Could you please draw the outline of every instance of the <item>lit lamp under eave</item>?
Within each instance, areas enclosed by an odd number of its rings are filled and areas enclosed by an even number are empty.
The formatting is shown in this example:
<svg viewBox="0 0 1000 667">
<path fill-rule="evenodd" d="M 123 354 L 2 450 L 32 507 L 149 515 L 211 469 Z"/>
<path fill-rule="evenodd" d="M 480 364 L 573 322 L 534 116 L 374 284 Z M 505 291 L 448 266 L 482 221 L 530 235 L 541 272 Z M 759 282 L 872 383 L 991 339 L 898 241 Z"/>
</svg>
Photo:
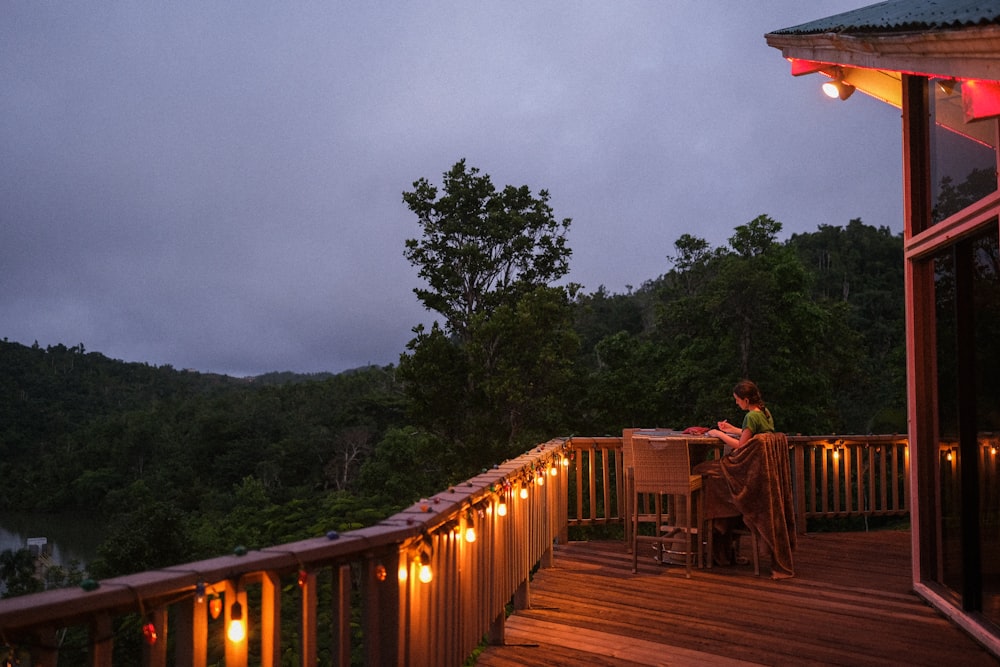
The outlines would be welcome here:
<svg viewBox="0 0 1000 667">
<path fill-rule="evenodd" d="M 847 100 L 853 94 L 856 89 L 853 85 L 847 83 L 839 78 L 837 78 L 822 84 L 822 90 L 829 98 L 836 99 Z"/>
</svg>

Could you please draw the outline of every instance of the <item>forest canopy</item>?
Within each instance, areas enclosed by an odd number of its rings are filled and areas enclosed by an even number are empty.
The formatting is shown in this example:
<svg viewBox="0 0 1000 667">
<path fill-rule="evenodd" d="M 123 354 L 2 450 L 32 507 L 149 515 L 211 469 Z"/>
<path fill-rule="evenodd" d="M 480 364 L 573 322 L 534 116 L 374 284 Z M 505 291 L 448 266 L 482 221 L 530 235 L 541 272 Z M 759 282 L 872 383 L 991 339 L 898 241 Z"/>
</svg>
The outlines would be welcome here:
<svg viewBox="0 0 1000 667">
<path fill-rule="evenodd" d="M 905 392 L 902 236 L 855 220 L 780 240 L 782 224 L 764 214 L 736 226 L 726 244 L 718 247 L 687 233 L 664 251 L 664 273 L 620 294 L 563 283 L 572 256 L 564 235 L 571 222 L 555 218 L 546 191 L 494 184 L 461 160 L 446 174 L 441 189 L 421 178 L 403 200 L 418 218 L 420 234 L 402 249 L 422 277 L 415 296 L 442 320 L 417 328 L 398 364 L 309 376 L 281 373 L 243 379 L 117 361 L 79 345 L 40 347 L 0 341 L 0 474 L 5 481 L 0 510 L 82 511 L 107 517 L 107 540 L 91 570 L 102 577 L 226 553 L 235 545 L 261 546 L 364 525 L 555 436 L 616 434 L 626 427 L 684 427 L 740 417 L 730 394 L 736 381 L 747 376 L 759 384 L 781 431 L 807 434 L 904 432 Z"/>
</svg>

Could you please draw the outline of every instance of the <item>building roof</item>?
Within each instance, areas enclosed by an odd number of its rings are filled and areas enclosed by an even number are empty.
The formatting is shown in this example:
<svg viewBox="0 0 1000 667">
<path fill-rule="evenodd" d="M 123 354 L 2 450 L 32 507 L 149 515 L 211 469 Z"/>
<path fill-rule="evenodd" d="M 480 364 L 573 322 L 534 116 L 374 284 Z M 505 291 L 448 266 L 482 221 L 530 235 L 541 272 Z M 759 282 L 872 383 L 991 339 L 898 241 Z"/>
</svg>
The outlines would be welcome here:
<svg viewBox="0 0 1000 667">
<path fill-rule="evenodd" d="M 869 6 L 768 33 L 765 38 L 769 45 L 779 49 L 788 60 L 820 63 L 892 73 L 897 79 L 902 72 L 943 78 L 972 79 L 1000 82 L 1000 0 L 887 0 Z M 875 96 L 888 101 L 885 96 L 875 92 Z"/>
<path fill-rule="evenodd" d="M 1000 25 L 1000 0 L 887 0 L 882 2 L 799 25 L 774 31 L 772 34 L 789 35 L 804 35 L 822 33 L 889 33 L 912 32 L 990 25 Z"/>
</svg>

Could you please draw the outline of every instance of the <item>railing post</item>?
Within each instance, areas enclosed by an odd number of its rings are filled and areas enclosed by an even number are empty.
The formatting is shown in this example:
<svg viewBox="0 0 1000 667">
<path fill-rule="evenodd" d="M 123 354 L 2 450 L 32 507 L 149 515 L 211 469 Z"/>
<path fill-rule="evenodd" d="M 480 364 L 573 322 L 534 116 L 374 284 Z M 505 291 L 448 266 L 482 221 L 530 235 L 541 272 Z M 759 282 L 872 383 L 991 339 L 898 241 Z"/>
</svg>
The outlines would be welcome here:
<svg viewBox="0 0 1000 667">
<path fill-rule="evenodd" d="M 281 665 L 281 652 L 280 648 L 281 632 L 281 584 L 280 577 L 274 572 L 265 572 L 261 578 L 261 626 L 260 630 L 261 652 L 261 667 L 275 667 Z"/>
<path fill-rule="evenodd" d="M 805 534 L 807 525 L 806 520 L 805 477 L 805 453 L 803 447 L 798 446 L 793 448 L 793 455 L 792 459 L 794 484 L 793 495 L 793 500 L 795 507 L 796 531 L 801 534 Z"/>
<path fill-rule="evenodd" d="M 161 607 L 148 613 L 146 618 L 141 619 L 141 623 L 152 622 L 158 637 L 151 643 L 144 641 L 142 645 L 142 658 L 144 667 L 166 667 L 166 653 L 169 628 L 166 610 Z"/>
<path fill-rule="evenodd" d="M 193 595 L 189 600 L 176 605 L 175 629 L 174 634 L 176 660 L 177 664 L 191 665 L 191 667 L 206 667 L 207 663 L 208 609 L 207 602 L 197 602 Z"/>
<path fill-rule="evenodd" d="M 317 620 L 318 602 L 317 579 L 315 572 L 311 571 L 299 572 L 299 582 L 301 590 L 301 623 L 300 627 L 301 643 L 301 662 L 302 666 L 311 665 L 316 665 L 317 655 Z"/>
<path fill-rule="evenodd" d="M 405 664 L 404 650 L 409 620 L 406 615 L 413 602 L 403 596 L 411 581 L 401 581 L 398 575 L 404 554 L 397 549 L 366 558 L 361 590 L 363 635 L 365 664 L 369 667 L 388 667 Z M 380 582 L 377 571 L 379 560 L 386 570 L 386 579 Z M 401 565 L 409 566 L 404 560 Z"/>
<path fill-rule="evenodd" d="M 526 578 L 520 582 L 513 595 L 512 602 L 513 608 L 516 610 L 530 609 L 530 583 L 528 578 Z"/>
<path fill-rule="evenodd" d="M 489 630 L 487 639 L 489 644 L 495 646 L 503 646 L 505 643 L 505 629 L 506 611 L 501 611 L 491 624 Z"/>
<path fill-rule="evenodd" d="M 242 608 L 243 620 L 247 628 L 246 636 L 250 634 L 246 591 L 237 591 L 234 585 L 227 581 L 225 587 L 224 634 L 228 628 L 233 617 L 233 605 L 238 602 Z M 248 641 L 245 637 L 242 641 L 236 642 L 232 641 L 225 637 L 225 667 L 247 667 L 248 661 Z"/>
<path fill-rule="evenodd" d="M 332 624 L 331 631 L 332 635 L 331 656 L 332 664 L 336 667 L 349 667 L 351 660 L 351 591 L 350 568 L 349 564 L 333 568 L 332 575 Z M 375 582 L 382 575 L 387 581 L 391 573 L 396 576 L 394 571 L 386 567 L 379 573 L 368 573 Z"/>
<path fill-rule="evenodd" d="M 36 629 L 34 633 L 35 645 L 31 651 L 31 665 L 38 667 L 56 667 L 58 659 L 58 648 L 57 629 L 50 627 L 41 627 Z M 106 636 L 108 647 L 112 644 L 111 634 L 98 637 L 101 642 Z M 95 646 L 95 633 L 92 627 L 91 647 Z M 110 661 L 110 647 L 107 654 Z M 109 661 L 101 665 L 110 665 Z"/>
<path fill-rule="evenodd" d="M 113 621 L 111 615 L 101 614 L 93 618 L 89 626 L 90 642 L 90 651 L 88 663 L 88 667 L 108 667 L 112 666 L 113 648 Z M 31 664 L 44 665 L 48 664 L 55 665 L 54 659 L 51 663 L 45 662 L 40 658 Z"/>
</svg>

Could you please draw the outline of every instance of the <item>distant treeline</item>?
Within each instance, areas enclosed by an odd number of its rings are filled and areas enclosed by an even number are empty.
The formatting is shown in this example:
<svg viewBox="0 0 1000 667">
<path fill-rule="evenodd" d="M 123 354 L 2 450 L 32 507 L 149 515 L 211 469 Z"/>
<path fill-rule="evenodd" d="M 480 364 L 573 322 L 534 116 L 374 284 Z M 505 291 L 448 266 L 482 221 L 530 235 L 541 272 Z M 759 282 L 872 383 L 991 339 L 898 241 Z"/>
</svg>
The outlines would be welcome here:
<svg viewBox="0 0 1000 667">
<path fill-rule="evenodd" d="M 853 219 L 846 227 L 825 226 L 778 243 L 779 224 L 763 216 L 737 228 L 727 247 L 713 248 L 693 235 L 680 237 L 662 275 L 622 294 L 568 287 L 564 292 L 524 292 L 516 308 L 493 307 L 489 369 L 474 368 L 454 350 L 484 344 L 475 330 L 464 341 L 443 332 L 420 332 L 396 365 L 306 376 L 284 373 L 242 379 L 113 360 L 83 347 L 0 344 L 0 508 L 49 511 L 86 510 L 108 517 L 110 536 L 92 570 L 101 577 L 230 552 L 235 545 L 260 546 L 363 525 L 553 436 L 618 434 L 623 427 L 709 425 L 722 418 L 740 419 L 730 389 L 743 376 L 758 381 L 782 431 L 793 433 L 902 432 L 905 428 L 905 389 L 902 237 Z M 529 365 L 520 354 L 539 346 Z"/>
</svg>

